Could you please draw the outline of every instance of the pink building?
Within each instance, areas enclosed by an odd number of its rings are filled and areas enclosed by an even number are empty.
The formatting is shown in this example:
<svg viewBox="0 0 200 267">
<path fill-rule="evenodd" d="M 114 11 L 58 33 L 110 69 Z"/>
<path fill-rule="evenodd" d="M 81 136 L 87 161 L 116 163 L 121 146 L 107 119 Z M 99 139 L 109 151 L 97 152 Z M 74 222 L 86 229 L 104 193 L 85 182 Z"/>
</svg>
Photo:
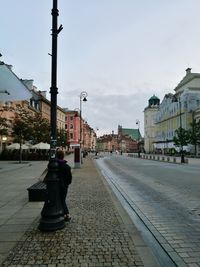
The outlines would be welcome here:
<svg viewBox="0 0 200 267">
<path fill-rule="evenodd" d="M 81 143 L 82 150 L 88 150 L 86 151 L 95 150 L 96 146 L 96 134 L 93 129 L 89 126 L 87 122 L 83 119 L 80 120 L 80 115 L 79 111 L 64 109 L 65 111 L 65 128 L 67 133 L 69 146 L 71 149 L 76 145 Z M 81 131 L 79 130 L 82 129 Z"/>
</svg>

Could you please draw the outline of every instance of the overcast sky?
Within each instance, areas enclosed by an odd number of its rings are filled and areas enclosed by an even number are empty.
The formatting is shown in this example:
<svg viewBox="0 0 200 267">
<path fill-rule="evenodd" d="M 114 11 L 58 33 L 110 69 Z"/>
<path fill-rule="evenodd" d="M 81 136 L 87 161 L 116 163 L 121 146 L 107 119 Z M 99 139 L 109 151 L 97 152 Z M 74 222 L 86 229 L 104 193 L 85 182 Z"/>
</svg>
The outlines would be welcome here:
<svg viewBox="0 0 200 267">
<path fill-rule="evenodd" d="M 99 129 L 98 134 L 116 132 L 119 124 L 126 128 L 137 128 L 136 122 L 139 118 L 141 131 L 143 135 L 143 111 L 147 104 L 150 97 L 155 94 L 162 100 L 165 93 L 173 92 L 173 90 L 185 74 L 185 69 L 191 67 L 193 72 L 200 72 L 200 18 L 199 14 L 200 0 L 58 0 L 59 15 L 58 20 L 58 27 L 61 23 L 64 27 L 58 37 L 58 105 L 72 109 L 80 108 L 80 93 L 86 90 L 88 94 L 88 101 L 82 105 L 83 116 L 94 130 Z M 19 78 L 32 79 L 39 90 L 46 90 L 48 98 L 51 79 L 51 57 L 47 54 L 51 52 L 52 0 L 0 0 L 1 11 L 0 22 L 0 46 L 1 60 L 8 64 L 13 65 L 13 70 Z"/>
</svg>

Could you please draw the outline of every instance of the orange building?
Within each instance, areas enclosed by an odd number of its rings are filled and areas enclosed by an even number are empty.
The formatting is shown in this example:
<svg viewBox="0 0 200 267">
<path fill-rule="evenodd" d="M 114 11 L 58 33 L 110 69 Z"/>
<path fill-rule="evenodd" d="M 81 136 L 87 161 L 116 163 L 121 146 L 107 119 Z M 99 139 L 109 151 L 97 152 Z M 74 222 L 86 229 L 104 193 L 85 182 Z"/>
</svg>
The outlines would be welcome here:
<svg viewBox="0 0 200 267">
<path fill-rule="evenodd" d="M 1 92 L 4 93 L 3 98 L 0 94 L 0 116 L 7 119 L 11 125 L 18 109 L 22 108 L 25 109 L 33 115 L 37 113 L 42 115 L 42 117 L 46 119 L 50 122 L 51 114 L 51 103 L 46 97 L 46 91 L 42 91 L 38 90 L 33 84 L 33 80 L 29 79 L 19 79 L 16 74 L 12 70 L 12 66 L 4 63 L 0 61 L 0 88 L 5 88 L 5 90 Z M 80 113 L 77 111 L 71 111 L 57 106 L 57 126 L 58 130 L 64 130 L 67 134 L 68 144 L 72 147 L 77 144 L 81 144 L 83 150 L 94 150 L 96 146 L 96 134 L 94 131 L 83 118 L 80 118 Z M 0 136 L 1 148 L 2 146 L 2 142 L 4 147 L 12 142 L 11 129 L 7 136 Z M 7 95 L 12 95 L 12 99 L 11 97 Z M 10 90 L 8 93 L 8 89 Z"/>
</svg>

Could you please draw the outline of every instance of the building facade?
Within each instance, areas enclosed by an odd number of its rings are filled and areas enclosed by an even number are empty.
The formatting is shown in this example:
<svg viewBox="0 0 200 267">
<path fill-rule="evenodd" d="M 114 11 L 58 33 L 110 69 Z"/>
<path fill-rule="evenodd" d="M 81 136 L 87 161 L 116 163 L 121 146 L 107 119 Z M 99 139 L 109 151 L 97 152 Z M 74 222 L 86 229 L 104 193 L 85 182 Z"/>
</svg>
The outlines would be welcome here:
<svg viewBox="0 0 200 267">
<path fill-rule="evenodd" d="M 124 152 L 128 153 L 137 152 L 139 148 L 142 152 L 143 148 L 143 144 L 141 135 L 139 129 L 135 129 L 123 128 L 123 127 L 119 125 L 118 128 L 118 133 L 116 134 L 115 135 L 113 131 L 112 134 L 107 134 L 102 136 L 98 138 L 97 143 L 97 149 L 98 151 L 117 152 Z"/>
<path fill-rule="evenodd" d="M 160 99 L 154 95 L 149 99 L 148 104 L 148 105 L 144 110 L 144 130 L 145 128 L 144 135 L 144 141 L 145 139 L 144 146 L 144 150 L 146 153 L 150 153 L 154 151 L 154 147 L 153 145 L 155 141 L 156 133 L 155 125 L 154 121 L 154 117 L 157 112 L 159 108 L 160 103 Z"/>
<path fill-rule="evenodd" d="M 81 145 L 82 150 L 89 151 L 95 150 L 96 146 L 96 141 L 97 137 L 95 132 L 84 119 L 80 117 L 80 112 L 75 110 L 70 110 L 66 108 L 64 109 L 65 115 L 65 128 L 67 132 L 69 146 L 72 150 L 75 145 Z"/>
<path fill-rule="evenodd" d="M 174 89 L 175 93 L 169 93 L 165 95 L 161 103 L 157 103 L 156 107 L 151 111 L 151 105 L 144 109 L 145 141 L 145 148 L 146 152 L 153 152 L 164 153 L 173 150 L 179 151 L 180 149 L 174 145 L 173 139 L 175 135 L 175 131 L 180 127 L 181 127 L 187 130 L 191 128 L 191 124 L 192 120 L 200 118 L 200 73 L 192 73 L 190 68 L 186 69 L 186 74 L 180 82 Z M 182 148 L 185 150 L 192 153 L 194 149 L 192 145 L 188 145 Z"/>
</svg>

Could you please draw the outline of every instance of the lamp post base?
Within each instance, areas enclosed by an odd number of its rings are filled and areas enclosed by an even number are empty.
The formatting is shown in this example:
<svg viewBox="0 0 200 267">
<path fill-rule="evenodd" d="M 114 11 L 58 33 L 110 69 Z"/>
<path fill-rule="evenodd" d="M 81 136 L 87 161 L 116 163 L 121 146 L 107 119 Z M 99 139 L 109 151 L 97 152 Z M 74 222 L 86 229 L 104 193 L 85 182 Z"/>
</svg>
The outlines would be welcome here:
<svg viewBox="0 0 200 267">
<path fill-rule="evenodd" d="M 60 217 L 61 218 L 43 218 L 40 220 L 40 224 L 39 224 L 38 228 L 40 231 L 44 231 L 48 232 L 52 231 L 59 230 L 65 227 L 65 223 L 64 218 Z"/>
<path fill-rule="evenodd" d="M 47 192 L 45 201 L 41 214 L 40 225 L 39 223 L 38 229 L 42 231 L 53 231 L 64 228 L 65 226 L 64 213 L 61 201 L 60 194 L 60 186 L 58 172 L 58 163 L 56 159 L 50 159 L 48 166 L 48 170 L 46 178 L 47 179 L 46 184 L 47 182 Z"/>
</svg>

